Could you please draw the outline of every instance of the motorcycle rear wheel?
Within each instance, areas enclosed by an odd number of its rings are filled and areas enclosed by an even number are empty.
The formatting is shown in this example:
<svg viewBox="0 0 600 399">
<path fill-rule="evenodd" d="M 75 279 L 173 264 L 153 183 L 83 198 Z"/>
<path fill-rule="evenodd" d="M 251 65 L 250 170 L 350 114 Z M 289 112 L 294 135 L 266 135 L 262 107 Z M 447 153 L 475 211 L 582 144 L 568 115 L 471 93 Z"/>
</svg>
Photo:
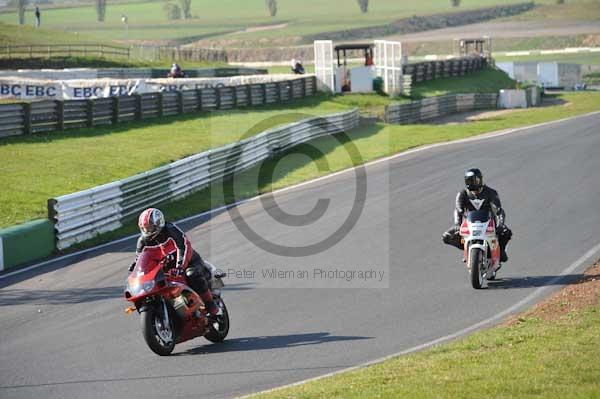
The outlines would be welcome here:
<svg viewBox="0 0 600 399">
<path fill-rule="evenodd" d="M 205 338 L 210 341 L 214 343 L 218 343 L 224 341 L 228 333 L 230 325 L 229 317 L 227 309 L 225 304 L 222 298 L 215 299 L 216 304 L 222 309 L 222 315 L 216 317 L 217 328 L 212 324 L 210 326 L 209 332 L 205 334 Z M 213 320 L 208 322 L 213 323 Z"/>
<path fill-rule="evenodd" d="M 163 326 L 163 318 L 161 314 L 154 309 L 149 309 L 141 313 L 141 325 L 144 338 L 149 348 L 155 353 L 161 356 L 167 356 L 171 354 L 175 346 L 175 336 L 172 317 L 168 326 Z"/>
<path fill-rule="evenodd" d="M 483 256 L 483 250 L 476 248 L 478 249 L 473 250 L 469 258 L 469 262 L 470 278 L 472 287 L 476 289 L 482 289 L 484 281 L 482 270 Z"/>
</svg>

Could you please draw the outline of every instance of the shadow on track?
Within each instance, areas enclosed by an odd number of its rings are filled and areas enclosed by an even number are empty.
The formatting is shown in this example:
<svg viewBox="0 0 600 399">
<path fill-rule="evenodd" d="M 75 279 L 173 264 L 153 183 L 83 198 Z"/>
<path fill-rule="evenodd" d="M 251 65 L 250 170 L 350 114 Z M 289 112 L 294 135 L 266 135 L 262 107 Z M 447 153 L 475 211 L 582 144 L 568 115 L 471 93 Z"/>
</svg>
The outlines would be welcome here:
<svg viewBox="0 0 600 399">
<path fill-rule="evenodd" d="M 326 332 L 319 332 L 317 333 L 291 334 L 289 335 L 264 336 L 248 337 L 228 339 L 221 343 L 217 344 L 209 344 L 190 349 L 184 352 L 174 353 L 173 356 L 192 355 L 208 354 L 213 353 L 236 352 L 298 347 L 310 345 L 316 345 L 330 342 L 371 339 L 373 337 L 353 336 L 339 336 L 331 335 Z"/>
<path fill-rule="evenodd" d="M 4 289 L 0 290 L 0 307 L 25 304 L 74 304 L 91 302 L 109 299 L 123 298 L 123 286 L 109 286 L 111 287 L 93 288 L 74 288 L 59 290 L 42 290 Z"/>
<path fill-rule="evenodd" d="M 0 307 L 25 304 L 35 304 L 40 305 L 45 304 L 49 305 L 62 304 L 77 304 L 119 298 L 125 303 L 123 295 L 124 291 L 124 286 L 108 286 L 110 287 L 88 288 L 71 288 L 59 290 L 42 290 L 14 289 L 6 288 L 0 289 Z M 224 288 L 224 291 L 239 291 L 252 290 L 253 288 L 251 283 L 236 284 L 228 285 Z"/>
<path fill-rule="evenodd" d="M 554 275 L 542 276 L 531 276 L 511 278 L 510 277 L 502 278 L 493 281 L 489 281 L 488 284 L 489 289 L 510 289 L 533 288 L 554 285 L 561 285 L 570 284 L 578 282 L 584 282 L 591 279 L 596 279 L 600 278 L 600 275 L 571 274 L 571 275 L 558 276 Z"/>
</svg>

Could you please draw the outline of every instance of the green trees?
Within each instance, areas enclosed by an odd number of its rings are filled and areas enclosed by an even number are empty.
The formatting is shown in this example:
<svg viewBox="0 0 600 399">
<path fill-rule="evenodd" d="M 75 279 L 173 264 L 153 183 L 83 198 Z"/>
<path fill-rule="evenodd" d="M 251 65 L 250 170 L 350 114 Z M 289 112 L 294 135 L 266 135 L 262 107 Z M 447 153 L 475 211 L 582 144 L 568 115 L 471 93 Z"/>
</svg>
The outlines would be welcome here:
<svg viewBox="0 0 600 399">
<path fill-rule="evenodd" d="M 105 18 L 106 10 L 106 0 L 96 0 L 96 5 L 97 21 L 99 22 L 103 22 Z"/>
<path fill-rule="evenodd" d="M 359 6 L 362 13 L 367 13 L 368 9 L 369 0 L 357 0 Z"/>
<path fill-rule="evenodd" d="M 272 17 L 276 16 L 277 12 L 277 4 L 276 0 L 266 0 L 266 5 L 270 15 Z"/>
<path fill-rule="evenodd" d="M 18 16 L 19 20 L 19 24 L 22 25 L 25 23 L 25 13 L 27 0 L 18 0 L 17 3 Z"/>
</svg>

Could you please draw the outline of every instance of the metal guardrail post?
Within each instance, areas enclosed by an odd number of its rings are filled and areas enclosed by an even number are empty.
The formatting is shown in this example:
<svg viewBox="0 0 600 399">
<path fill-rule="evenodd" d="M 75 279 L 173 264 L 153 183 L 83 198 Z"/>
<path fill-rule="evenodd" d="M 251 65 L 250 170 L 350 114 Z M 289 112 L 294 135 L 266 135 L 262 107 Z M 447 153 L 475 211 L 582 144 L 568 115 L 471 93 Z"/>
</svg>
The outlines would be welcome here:
<svg viewBox="0 0 600 399">
<path fill-rule="evenodd" d="M 197 110 L 201 112 L 203 110 L 202 97 L 202 89 L 197 89 L 195 90 L 197 101 Z"/>
<path fill-rule="evenodd" d="M 175 93 L 177 93 L 177 104 L 178 114 L 183 114 L 183 94 L 181 90 L 179 90 Z"/>
<path fill-rule="evenodd" d="M 56 104 L 57 122 L 57 129 L 62 130 L 64 130 L 64 101 L 58 100 L 55 101 Z"/>
<path fill-rule="evenodd" d="M 267 95 L 266 84 L 262 82 L 261 87 L 263 99 L 263 104 L 266 105 L 267 103 Z"/>
<path fill-rule="evenodd" d="M 23 109 L 24 134 L 31 134 L 32 132 L 32 126 L 31 103 L 22 103 Z"/>
<path fill-rule="evenodd" d="M 276 84 L 277 96 L 277 102 L 281 102 L 281 82 L 277 81 L 279 82 L 274 83 Z"/>
<path fill-rule="evenodd" d="M 163 107 L 164 101 L 163 94 L 162 92 L 158 92 L 158 116 L 160 116 L 162 117 L 164 113 Z"/>
<path fill-rule="evenodd" d="M 94 115 L 94 100 L 90 99 L 89 99 L 87 100 L 86 101 L 86 108 L 87 126 L 89 127 L 93 127 Z"/>
<path fill-rule="evenodd" d="M 143 114 L 143 109 L 142 96 L 139 94 L 134 94 L 135 102 L 135 119 L 138 121 L 142 120 Z"/>
<path fill-rule="evenodd" d="M 302 88 L 302 96 L 303 98 L 306 97 L 306 78 L 301 78 L 302 86 L 301 84 Z"/>
<path fill-rule="evenodd" d="M 120 97 L 113 97 L 112 100 L 112 109 L 111 122 L 114 126 L 114 124 L 118 124 L 119 120 Z"/>
<path fill-rule="evenodd" d="M 251 84 L 248 84 L 244 87 L 246 88 L 247 100 L 247 105 L 251 106 L 255 104 L 253 104 L 252 93 Z"/>
<path fill-rule="evenodd" d="M 221 88 L 219 87 L 214 88 L 215 94 L 216 109 L 220 109 L 221 107 Z"/>
</svg>

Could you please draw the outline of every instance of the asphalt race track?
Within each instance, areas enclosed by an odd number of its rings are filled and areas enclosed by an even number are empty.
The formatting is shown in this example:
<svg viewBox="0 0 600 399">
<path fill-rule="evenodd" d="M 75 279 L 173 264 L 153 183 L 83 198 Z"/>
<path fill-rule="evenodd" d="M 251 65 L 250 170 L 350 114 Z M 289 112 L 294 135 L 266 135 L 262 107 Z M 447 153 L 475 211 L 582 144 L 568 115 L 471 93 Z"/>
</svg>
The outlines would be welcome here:
<svg viewBox="0 0 600 399">
<path fill-rule="evenodd" d="M 367 197 L 362 215 L 350 233 L 336 245 L 319 254 L 300 258 L 288 258 L 261 250 L 241 234 L 226 211 L 203 223 L 193 220 L 182 224 L 201 253 L 222 268 L 254 269 L 282 264 L 336 267 L 373 264 L 389 273 L 389 288 L 273 289 L 258 283 L 233 280 L 224 295 L 233 323 L 227 342 L 213 345 L 201 337 L 177 346 L 172 357 L 162 358 L 153 354 L 142 341 L 137 314 L 125 315 L 122 293 L 126 269 L 133 256 L 134 240 L 129 240 L 0 280 L 0 398 L 119 398 L 132 397 L 223 398 L 249 393 L 328 373 L 396 353 L 473 326 L 517 304 L 529 305 L 521 301 L 543 286 L 548 295 L 594 261 L 597 254 L 560 281 L 555 277 L 600 242 L 600 113 L 487 139 L 435 147 L 367 166 Z M 472 289 L 458 251 L 442 244 L 440 235 L 450 224 L 454 198 L 462 183 L 463 170 L 471 166 L 481 167 L 488 183 L 499 191 L 514 235 L 509 247 L 510 260 L 499 273 L 500 280 L 479 291 Z M 310 211 L 319 197 L 332 201 L 322 218 L 308 226 L 293 228 L 274 221 L 257 199 L 238 206 L 240 214 L 267 239 L 290 245 L 305 245 L 323 238 L 344 220 L 353 204 L 355 176 L 351 171 L 275 195 L 280 208 L 295 215 Z"/>
</svg>

